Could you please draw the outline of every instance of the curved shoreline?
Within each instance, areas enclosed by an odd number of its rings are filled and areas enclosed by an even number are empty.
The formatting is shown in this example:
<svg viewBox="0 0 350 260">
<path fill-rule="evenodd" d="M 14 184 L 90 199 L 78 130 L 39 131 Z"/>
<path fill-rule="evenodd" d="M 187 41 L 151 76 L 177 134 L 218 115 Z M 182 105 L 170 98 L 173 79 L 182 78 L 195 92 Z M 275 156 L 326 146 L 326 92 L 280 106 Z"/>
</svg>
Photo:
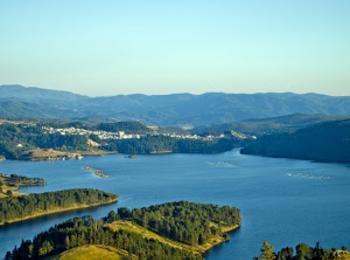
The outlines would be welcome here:
<svg viewBox="0 0 350 260">
<path fill-rule="evenodd" d="M 211 251 L 214 248 L 219 246 L 225 242 L 230 240 L 230 238 L 228 239 L 226 239 L 222 237 L 219 240 L 213 243 L 210 243 L 210 247 L 208 247 L 201 253 L 204 255 L 205 255 Z M 224 234 L 228 234 L 235 231 L 240 228 L 240 225 L 232 225 L 234 226 L 224 227 L 223 226 L 222 231 Z"/>
<path fill-rule="evenodd" d="M 1 222 L 0 223 L 0 227 L 15 223 L 29 220 L 42 217 L 56 214 L 60 213 L 64 213 L 76 210 L 92 208 L 115 203 L 119 200 L 116 198 L 105 202 L 90 204 L 91 205 L 83 204 L 81 206 L 77 206 L 65 208 L 61 208 L 45 211 L 47 212 L 42 212 L 34 214 L 35 215 L 27 216 L 22 218 L 18 218 Z"/>
</svg>

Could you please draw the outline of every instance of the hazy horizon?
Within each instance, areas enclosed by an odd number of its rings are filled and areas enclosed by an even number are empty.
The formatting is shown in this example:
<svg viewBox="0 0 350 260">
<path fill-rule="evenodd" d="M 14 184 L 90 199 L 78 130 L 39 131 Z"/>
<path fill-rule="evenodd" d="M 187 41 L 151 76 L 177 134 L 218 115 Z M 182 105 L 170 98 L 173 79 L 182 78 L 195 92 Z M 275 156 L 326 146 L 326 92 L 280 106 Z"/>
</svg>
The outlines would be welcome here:
<svg viewBox="0 0 350 260">
<path fill-rule="evenodd" d="M 68 91 L 90 96 L 104 96 L 139 93 L 149 94 L 188 93 L 199 94 L 208 92 L 245 93 L 275 92 L 316 93 L 339 96 L 350 95 L 350 50 L 350 2 L 343 0 L 322 0 L 278 2 L 273 0 L 231 1 L 182 0 L 171 2 L 156 0 L 145 1 L 133 0 L 125 2 L 119 1 L 40 1 L 36 0 L 28 2 L 14 0 L 0 3 L 0 33 L 2 37 L 0 52 L 0 83 L 13 84 Z"/>
<path fill-rule="evenodd" d="M 178 92 L 156 93 L 144 93 L 140 92 L 128 93 L 112 93 L 108 95 L 91 95 L 74 91 L 66 90 L 64 89 L 50 88 L 39 86 L 24 85 L 16 83 L 11 84 L 5 83 L 4 84 L 0 83 L 0 88 L 6 86 L 11 86 L 9 87 L 18 86 L 28 88 L 34 88 L 46 90 L 58 91 L 69 92 L 75 94 L 94 98 L 95 97 L 104 97 L 128 95 L 138 95 L 153 96 L 172 95 L 176 95 L 187 94 L 192 95 L 215 94 L 235 94 L 239 95 L 260 94 L 290 94 L 307 95 L 309 94 L 322 95 L 338 97 L 346 97 L 350 96 L 350 95 L 334 95 L 325 93 L 315 92 L 305 92 L 283 91 L 278 91 L 270 92 L 272 91 L 248 92 L 238 92 L 216 91 L 211 91 L 201 92 L 197 93 L 188 91 L 186 92 Z"/>
</svg>

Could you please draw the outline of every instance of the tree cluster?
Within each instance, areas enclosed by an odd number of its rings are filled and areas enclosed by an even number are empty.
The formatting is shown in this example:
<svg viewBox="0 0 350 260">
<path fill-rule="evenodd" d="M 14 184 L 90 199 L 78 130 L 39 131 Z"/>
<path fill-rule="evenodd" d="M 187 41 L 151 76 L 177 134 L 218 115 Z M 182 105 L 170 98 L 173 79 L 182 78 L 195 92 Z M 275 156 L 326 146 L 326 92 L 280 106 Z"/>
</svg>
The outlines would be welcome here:
<svg viewBox="0 0 350 260">
<path fill-rule="evenodd" d="M 93 205 L 101 203 L 106 203 L 116 199 L 116 195 L 98 190 L 94 189 L 69 189 L 60 191 L 39 193 L 35 193 L 27 195 L 14 197 L 7 197 L 0 200 L 0 223 L 5 223 L 14 219 L 29 217 L 37 213 L 41 213 L 45 211 L 62 208 L 62 209 L 82 205 Z"/>
<path fill-rule="evenodd" d="M 41 178 L 31 178 L 24 176 L 14 174 L 6 175 L 0 173 L 0 186 L 3 184 L 9 186 L 17 186 L 15 187 L 24 186 L 42 186 L 46 184 L 45 180 Z"/>
<path fill-rule="evenodd" d="M 346 257 L 350 257 L 350 254 L 344 246 L 340 249 L 331 248 L 331 249 L 323 249 L 317 241 L 316 247 L 312 247 L 304 243 L 297 245 L 294 251 L 292 247 L 288 247 L 284 248 L 277 252 L 274 252 L 273 246 L 267 241 L 264 241 L 261 249 L 261 253 L 259 257 L 255 257 L 254 260 L 328 260 L 345 259 L 349 259 Z"/>
<path fill-rule="evenodd" d="M 40 259 L 52 256 L 57 255 L 66 250 L 88 244 L 96 244 L 115 247 L 123 249 L 134 255 L 138 256 L 141 259 L 186 259 L 191 260 L 202 259 L 202 256 L 197 254 L 196 255 L 184 250 L 178 249 L 152 239 L 146 239 L 138 234 L 126 231 L 113 231 L 105 226 L 103 221 L 97 221 L 89 217 L 81 217 L 72 219 L 51 228 L 47 231 L 39 234 L 31 241 L 23 241 L 19 247 L 6 254 L 5 259 Z"/>
<path fill-rule="evenodd" d="M 185 201 L 180 201 L 136 209 L 119 208 L 117 212 L 111 211 L 105 221 L 112 222 L 119 219 L 124 220 L 131 220 L 142 226 L 170 239 L 193 245 L 201 245 L 214 235 L 222 235 L 221 227 L 223 226 L 240 225 L 240 213 L 239 209 L 227 206 L 221 207 L 210 204 L 198 204 Z"/>
<path fill-rule="evenodd" d="M 86 150 L 89 148 L 87 143 L 88 137 L 80 135 L 62 135 L 57 133 L 55 134 L 48 134 L 44 133 L 41 126 L 37 125 L 5 124 L 0 124 L 0 154 L 4 156 L 8 159 L 19 159 L 25 151 L 35 148 L 40 148 L 45 149 L 49 148 L 61 150 Z"/>
<path fill-rule="evenodd" d="M 132 139 L 114 140 L 107 143 L 103 148 L 107 150 L 113 150 L 117 151 L 121 153 L 130 154 L 147 154 L 167 152 L 182 153 L 216 153 L 228 151 L 241 146 L 241 142 L 239 140 L 232 138 L 226 138 L 214 140 L 208 141 L 210 140 L 186 139 L 164 136 L 156 136 L 148 135 L 137 139 Z"/>
</svg>

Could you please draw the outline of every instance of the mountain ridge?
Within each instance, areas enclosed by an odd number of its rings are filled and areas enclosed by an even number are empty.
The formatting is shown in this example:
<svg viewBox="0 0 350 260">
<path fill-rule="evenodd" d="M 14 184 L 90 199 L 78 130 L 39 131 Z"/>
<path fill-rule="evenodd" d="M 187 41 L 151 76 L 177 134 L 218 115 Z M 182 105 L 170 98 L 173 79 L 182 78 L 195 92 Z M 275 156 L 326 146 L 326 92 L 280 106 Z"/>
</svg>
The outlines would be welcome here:
<svg viewBox="0 0 350 260">
<path fill-rule="evenodd" d="M 25 87 L 21 85 L 0 85 L 0 117 L 19 118 L 74 118 L 96 116 L 117 118 L 121 120 L 138 120 L 149 124 L 166 125 L 189 125 L 198 126 L 234 122 L 256 118 L 256 119 L 282 116 L 295 113 L 335 115 L 350 115 L 350 96 L 331 96 L 315 93 L 298 94 L 290 92 L 278 93 L 273 92 L 249 94 L 239 94 L 215 92 L 210 92 L 202 94 L 178 93 L 163 95 L 153 95 L 137 94 L 91 97 L 64 91 L 45 89 L 34 87 Z"/>
</svg>

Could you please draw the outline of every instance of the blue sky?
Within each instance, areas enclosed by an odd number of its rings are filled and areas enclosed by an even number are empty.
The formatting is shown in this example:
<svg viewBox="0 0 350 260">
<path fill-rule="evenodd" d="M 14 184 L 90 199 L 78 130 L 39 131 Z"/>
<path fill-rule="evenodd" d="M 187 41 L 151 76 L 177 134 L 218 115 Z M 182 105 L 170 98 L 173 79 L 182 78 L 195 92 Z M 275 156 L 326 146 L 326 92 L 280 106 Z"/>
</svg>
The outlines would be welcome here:
<svg viewBox="0 0 350 260">
<path fill-rule="evenodd" d="M 72 91 L 89 95 L 107 95 L 133 93 L 159 94 L 179 92 L 201 93 L 206 92 L 280 92 L 289 91 L 301 93 L 308 92 L 317 92 L 335 95 L 350 95 L 350 0 L 288 0 L 284 1 L 260 0 L 168 0 L 130 0 L 124 1 L 90 0 L 30 0 L 1 0 L 0 8 L 0 84 L 13 83 Z"/>
</svg>

